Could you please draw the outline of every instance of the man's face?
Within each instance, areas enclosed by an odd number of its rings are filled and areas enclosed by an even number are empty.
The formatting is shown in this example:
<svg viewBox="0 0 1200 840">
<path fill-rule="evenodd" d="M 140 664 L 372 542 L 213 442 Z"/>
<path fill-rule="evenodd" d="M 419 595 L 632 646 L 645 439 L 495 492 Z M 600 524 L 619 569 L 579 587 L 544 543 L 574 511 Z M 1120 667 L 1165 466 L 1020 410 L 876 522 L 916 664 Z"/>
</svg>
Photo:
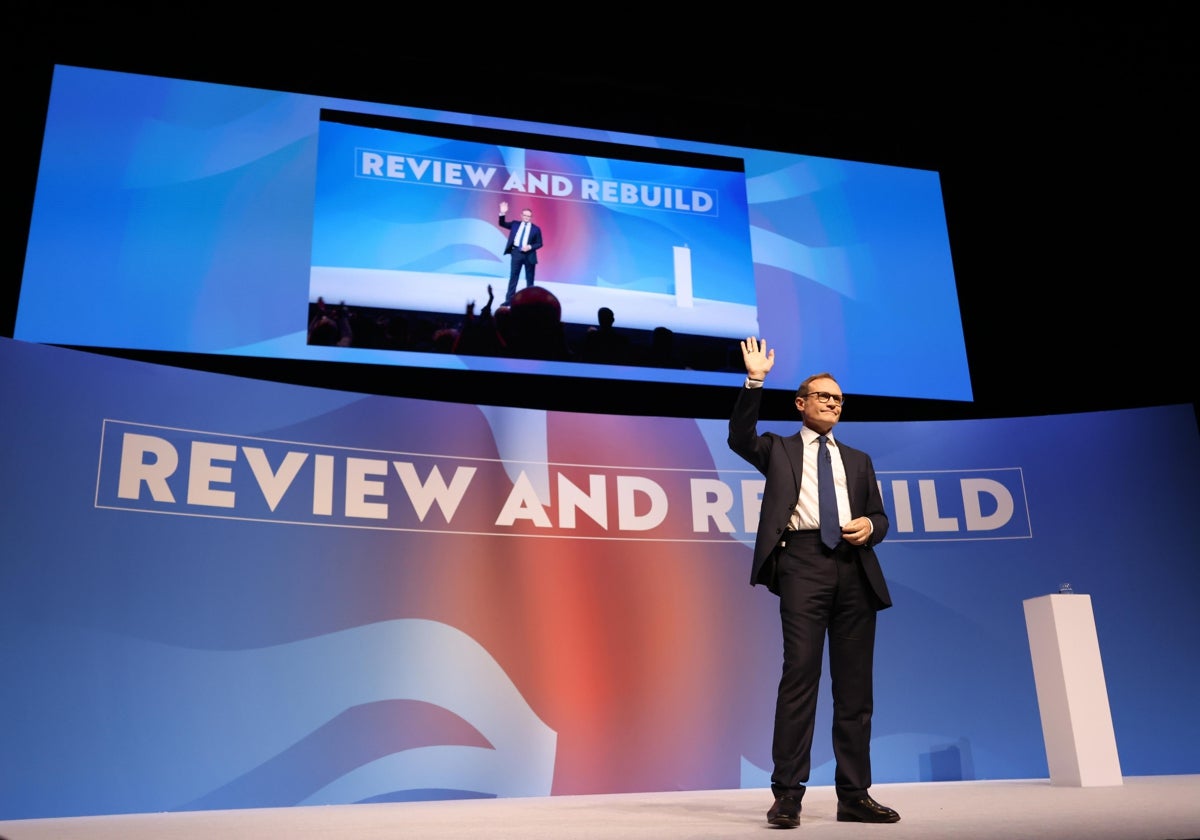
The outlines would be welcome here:
<svg viewBox="0 0 1200 840">
<path fill-rule="evenodd" d="M 824 435 L 840 420 L 842 408 L 843 394 L 840 388 L 833 380 L 826 378 L 819 378 L 809 384 L 806 397 L 796 397 L 796 405 L 802 416 L 804 424 Z M 821 395 L 829 395 L 827 402 L 822 402 Z"/>
<path fill-rule="evenodd" d="M 524 210 L 521 215 L 523 221 L 528 222 L 532 220 L 532 212 L 528 210 Z"/>
</svg>

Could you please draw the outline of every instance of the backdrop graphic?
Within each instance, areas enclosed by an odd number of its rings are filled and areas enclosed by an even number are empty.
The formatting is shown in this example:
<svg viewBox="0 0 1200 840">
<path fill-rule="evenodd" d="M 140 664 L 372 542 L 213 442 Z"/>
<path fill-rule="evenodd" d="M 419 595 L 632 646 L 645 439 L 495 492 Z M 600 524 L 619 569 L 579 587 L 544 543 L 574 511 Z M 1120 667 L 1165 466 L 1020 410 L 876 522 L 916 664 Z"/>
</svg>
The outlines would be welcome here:
<svg viewBox="0 0 1200 840">
<path fill-rule="evenodd" d="M 434 233 L 422 240 L 421 261 L 402 263 L 386 237 L 366 269 L 333 246 L 339 229 L 327 197 L 323 156 L 336 128 L 321 115 L 336 112 L 543 136 L 547 143 L 616 144 L 665 155 L 723 157 L 743 163 L 737 189 L 720 184 L 718 244 L 705 227 L 664 225 L 667 214 L 627 206 L 584 220 L 563 202 L 538 199 L 534 216 L 546 224 L 545 262 L 537 274 L 575 294 L 607 292 L 619 327 L 632 326 L 647 302 L 628 298 L 646 278 L 675 277 L 675 247 L 688 254 L 698 298 L 726 302 L 719 311 L 730 339 L 745 338 L 752 324 L 780 350 L 780 380 L 800 381 L 799 359 L 816 370 L 837 370 L 860 394 L 969 401 L 972 395 L 939 177 L 937 172 L 701 143 L 59 65 L 54 72 L 14 333 L 18 340 L 83 346 L 555 375 L 736 386 L 738 375 L 724 371 L 546 362 L 359 347 L 307 345 L 310 295 L 357 291 L 382 269 L 438 274 L 471 260 L 481 279 L 453 292 L 455 314 L 486 299 L 486 274 L 507 278 L 496 218 L 499 195 L 479 199 L 462 218 L 472 232 L 455 231 L 452 250 L 427 251 Z M 590 155 L 592 180 L 690 187 L 694 173 L 635 172 Z M 359 183 L 355 192 L 381 193 L 413 195 L 392 183 Z M 592 324 L 601 298 L 566 302 Z M 572 157 L 534 166 L 543 175 L 563 164 L 580 173 L 581 162 Z M 712 290 L 717 268 L 727 273 L 728 292 Z M 506 168 L 521 169 L 518 150 L 508 146 Z M 406 151 L 382 141 L 364 145 L 377 151 Z M 359 218 L 350 246 L 371 226 Z M 326 268 L 359 267 L 335 274 L 329 287 Z M 680 331 L 708 335 L 684 322 Z M 730 268 L 723 255 L 744 261 Z M 626 253 L 648 252 L 633 263 Z M 577 282 L 593 272 L 591 287 Z"/>
<path fill-rule="evenodd" d="M 489 796 L 518 796 L 766 786 L 780 646 L 776 600 L 746 581 L 760 478 L 726 448 L 723 421 L 554 413 L 351 394 L 217 376 L 4 339 L 0 359 L 7 395 L 0 465 L 6 484 L 0 576 L 0 756 L 0 818 Z M 1042 777 L 1047 772 L 1021 603 L 1069 582 L 1093 598 L 1121 763 L 1126 775 L 1200 772 L 1200 726 L 1195 715 L 1199 538 L 1186 526 L 1196 505 L 1200 444 L 1191 407 L 991 421 L 855 424 L 852 402 L 838 435 L 873 454 L 894 530 L 879 550 L 896 606 L 880 615 L 874 738 L 875 782 Z M 812 784 L 832 784 L 827 685 L 822 692 Z"/>
</svg>

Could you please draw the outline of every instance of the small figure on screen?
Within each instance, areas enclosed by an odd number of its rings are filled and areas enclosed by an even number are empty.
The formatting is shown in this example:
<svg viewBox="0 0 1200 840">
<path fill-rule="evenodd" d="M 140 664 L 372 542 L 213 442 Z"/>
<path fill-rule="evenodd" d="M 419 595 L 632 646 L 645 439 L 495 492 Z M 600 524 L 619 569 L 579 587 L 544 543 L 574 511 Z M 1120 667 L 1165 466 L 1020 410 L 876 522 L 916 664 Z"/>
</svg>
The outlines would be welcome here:
<svg viewBox="0 0 1200 840">
<path fill-rule="evenodd" d="M 833 742 L 838 822 L 897 823 L 900 814 L 871 798 L 871 724 L 873 709 L 873 663 L 877 612 L 892 605 L 890 595 L 874 548 L 890 530 L 871 456 L 834 439 L 832 432 L 841 417 L 845 398 L 837 381 L 828 373 L 815 374 L 802 381 L 793 400 L 804 424 L 798 433 L 788 436 L 756 431 L 765 379 L 775 363 L 775 351 L 763 340 L 751 336 L 740 343 L 747 377 L 739 392 L 729 425 L 728 446 L 766 477 L 749 583 L 764 585 L 780 599 L 783 646 L 783 664 L 774 719 L 772 790 L 776 798 L 766 817 L 774 827 L 797 827 L 811 767 L 811 749 L 826 640 L 834 707 Z"/>
<path fill-rule="evenodd" d="M 543 241 L 541 228 L 532 222 L 533 214 L 531 209 L 526 208 L 521 212 L 521 222 L 507 221 L 508 201 L 501 201 L 499 207 L 499 225 L 509 231 L 504 254 L 511 255 L 510 274 L 507 292 L 502 305 L 506 306 L 510 305 L 517 286 L 519 276 L 523 268 L 525 273 L 526 287 L 533 286 L 536 266 L 538 261 L 537 252 L 543 245 Z"/>
</svg>

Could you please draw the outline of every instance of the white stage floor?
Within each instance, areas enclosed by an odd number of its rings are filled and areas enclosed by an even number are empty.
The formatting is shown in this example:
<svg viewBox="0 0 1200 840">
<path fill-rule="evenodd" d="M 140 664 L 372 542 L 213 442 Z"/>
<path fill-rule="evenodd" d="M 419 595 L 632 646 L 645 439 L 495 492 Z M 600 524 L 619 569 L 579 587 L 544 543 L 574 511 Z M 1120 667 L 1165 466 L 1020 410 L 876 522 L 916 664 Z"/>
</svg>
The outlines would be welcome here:
<svg viewBox="0 0 1200 840">
<path fill-rule="evenodd" d="M 286 840 L 451 840 L 455 838 L 509 838 L 513 840 L 629 840 L 673 838 L 725 840 L 763 836 L 763 831 L 778 831 L 764 821 L 771 798 L 768 790 L 754 789 L 306 807 L 231 811 L 182 812 L 0 822 L 0 837 L 9 840 Z M 1000 840 L 1082 838 L 1089 840 L 1178 840 L 1200 838 L 1200 775 L 1126 777 L 1120 786 L 1082 788 L 1053 786 L 1048 780 L 1025 780 L 884 784 L 871 788 L 875 799 L 901 812 L 900 823 L 870 826 L 836 822 L 836 797 L 832 787 L 813 787 L 807 792 L 796 837 L 881 838 L 888 840 Z"/>
</svg>

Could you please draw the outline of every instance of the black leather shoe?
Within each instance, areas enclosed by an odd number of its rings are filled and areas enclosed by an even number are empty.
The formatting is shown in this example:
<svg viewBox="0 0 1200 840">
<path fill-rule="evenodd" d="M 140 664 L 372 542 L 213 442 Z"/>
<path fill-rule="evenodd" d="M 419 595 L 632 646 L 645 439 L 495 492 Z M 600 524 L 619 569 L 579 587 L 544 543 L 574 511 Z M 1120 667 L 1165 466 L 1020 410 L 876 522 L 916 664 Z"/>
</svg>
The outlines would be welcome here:
<svg viewBox="0 0 1200 840">
<path fill-rule="evenodd" d="M 768 824 L 784 828 L 793 828 L 799 826 L 800 803 L 794 796 L 784 795 L 776 798 L 775 802 L 767 813 Z"/>
<path fill-rule="evenodd" d="M 839 801 L 837 809 L 837 821 L 872 823 L 894 823 L 900 821 L 900 815 L 894 810 L 880 804 L 867 794 L 854 800 Z"/>
</svg>

